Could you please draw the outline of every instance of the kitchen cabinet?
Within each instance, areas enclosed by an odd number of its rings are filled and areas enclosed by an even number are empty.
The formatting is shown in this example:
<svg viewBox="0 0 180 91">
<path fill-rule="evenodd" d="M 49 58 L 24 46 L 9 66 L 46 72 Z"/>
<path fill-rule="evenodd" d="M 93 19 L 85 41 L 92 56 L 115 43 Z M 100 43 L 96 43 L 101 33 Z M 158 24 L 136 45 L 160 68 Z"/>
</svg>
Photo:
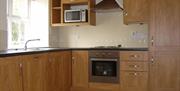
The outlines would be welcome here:
<svg viewBox="0 0 180 91">
<path fill-rule="evenodd" d="M 179 68 L 180 62 L 180 56 L 179 58 L 180 52 L 180 25 L 180 10 L 180 1 L 178 0 L 151 0 L 150 11 L 150 36 L 149 40 L 150 54 L 150 58 L 151 62 L 150 67 L 150 91 L 180 91 L 180 66 Z"/>
<path fill-rule="evenodd" d="M 72 51 L 72 87 L 75 89 L 80 88 L 84 89 L 88 88 L 88 51 Z"/>
<path fill-rule="evenodd" d="M 34 54 L 24 55 L 19 56 L 7 57 L 0 58 L 0 91 L 70 91 L 71 84 L 71 64 L 72 66 L 71 59 L 71 51 L 62 51 L 58 52 L 50 52 Z"/>
<path fill-rule="evenodd" d="M 7 57 L 5 58 L 0 58 L 0 91 L 23 91 L 22 78 L 22 70 L 20 60 L 19 62 L 19 57 Z"/>
<path fill-rule="evenodd" d="M 51 19 L 50 17 L 51 21 L 51 25 L 55 25 L 61 23 L 61 0 L 50 0 L 50 5 L 49 3 L 50 7 L 50 11 Z"/>
<path fill-rule="evenodd" d="M 148 22 L 149 14 L 149 4 L 148 0 L 123 0 L 124 4 L 123 3 L 124 7 L 124 22 L 125 24 L 138 23 L 146 23 Z"/>
<path fill-rule="evenodd" d="M 70 4 L 75 3 L 87 3 L 89 1 L 87 0 L 62 0 L 62 3 L 72 3 Z"/>
<path fill-rule="evenodd" d="M 95 7 L 95 0 L 50 0 L 50 21 L 51 26 L 72 26 L 87 25 L 91 25 L 95 26 L 96 24 L 96 13 L 92 10 L 91 9 Z M 65 22 L 64 17 L 65 17 L 64 15 L 64 11 L 66 10 L 70 10 L 71 8 L 71 6 L 82 6 L 80 5 L 87 6 L 88 13 L 87 14 L 87 21 L 85 22 L 74 22 L 68 23 L 70 22 Z M 81 7 L 78 9 L 82 9 Z"/>
<path fill-rule="evenodd" d="M 127 72 L 121 72 L 121 91 L 135 91 L 133 90 L 140 91 L 148 91 L 147 87 L 148 87 L 147 83 L 148 85 L 148 73 L 146 72 L 131 72 L 125 71 Z"/>
<path fill-rule="evenodd" d="M 62 65 L 63 67 L 62 61 L 63 63 L 62 58 L 62 56 L 60 52 L 53 52 L 48 54 L 49 58 L 46 65 L 46 87 L 47 89 L 45 90 L 50 91 L 63 91 L 63 79 L 62 72 L 63 74 L 63 69 Z"/>
<path fill-rule="evenodd" d="M 71 55 L 71 51 L 63 51 L 65 52 L 61 52 L 62 58 L 63 63 L 62 61 L 63 67 L 62 65 L 63 68 L 63 91 L 70 91 L 72 84 L 72 62 Z"/>
<path fill-rule="evenodd" d="M 71 52 L 69 51 L 66 51 L 62 52 L 51 52 L 48 54 L 49 58 L 46 65 L 46 91 L 70 91 L 71 83 Z"/>
<path fill-rule="evenodd" d="M 180 91 L 180 66 L 179 68 L 180 62 L 179 63 L 180 59 L 180 55 L 179 57 L 180 52 L 155 52 L 154 57 L 154 62 L 150 64 L 150 88 L 151 90 L 149 91 Z"/>
<path fill-rule="evenodd" d="M 23 69 L 23 79 L 24 91 L 45 91 L 45 70 L 46 72 L 45 67 L 46 62 L 48 59 L 48 55 L 45 53 L 41 53 L 43 54 L 35 54 L 22 56 L 23 66 L 22 65 Z"/>
<path fill-rule="evenodd" d="M 149 82 L 148 78 L 149 70 L 148 53 L 147 51 L 120 51 L 120 61 L 121 59 L 120 66 L 120 90 L 123 91 L 134 91 L 135 88 L 138 91 L 148 91 L 148 82 Z"/>
</svg>

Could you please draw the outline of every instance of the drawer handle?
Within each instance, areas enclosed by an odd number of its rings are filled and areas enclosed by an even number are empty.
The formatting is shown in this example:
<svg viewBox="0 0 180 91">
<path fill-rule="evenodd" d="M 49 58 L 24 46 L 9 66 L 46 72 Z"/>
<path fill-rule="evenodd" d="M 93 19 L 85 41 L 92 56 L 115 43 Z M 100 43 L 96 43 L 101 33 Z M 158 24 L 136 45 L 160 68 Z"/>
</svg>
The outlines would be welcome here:
<svg viewBox="0 0 180 91">
<path fill-rule="evenodd" d="M 130 66 L 128 67 L 135 68 L 140 67 L 137 65 L 128 65 Z"/>
<path fill-rule="evenodd" d="M 129 73 L 129 75 L 137 76 L 138 75 L 135 71 L 134 73 Z"/>
<path fill-rule="evenodd" d="M 130 55 L 131 58 L 138 58 L 140 56 L 136 55 Z"/>
</svg>

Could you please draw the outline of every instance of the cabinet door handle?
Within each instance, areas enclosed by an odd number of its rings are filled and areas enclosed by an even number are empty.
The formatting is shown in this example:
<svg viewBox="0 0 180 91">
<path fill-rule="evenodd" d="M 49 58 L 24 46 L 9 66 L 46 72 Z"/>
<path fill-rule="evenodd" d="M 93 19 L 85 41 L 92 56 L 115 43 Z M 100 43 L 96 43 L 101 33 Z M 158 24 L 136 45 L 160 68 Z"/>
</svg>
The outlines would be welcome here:
<svg viewBox="0 0 180 91">
<path fill-rule="evenodd" d="M 23 65 L 22 63 L 19 63 L 19 69 L 20 67 L 19 72 L 20 76 L 24 75 L 23 74 L 23 67 L 22 69 Z"/>
<path fill-rule="evenodd" d="M 154 63 L 154 57 L 151 57 L 151 63 Z"/>
<path fill-rule="evenodd" d="M 151 40 L 151 46 L 155 45 L 154 44 L 154 39 L 152 35 Z"/>
<path fill-rule="evenodd" d="M 129 15 L 128 14 L 124 9 L 123 14 L 125 16 Z"/>
<path fill-rule="evenodd" d="M 72 62 L 74 65 L 75 58 L 76 57 L 72 57 Z"/>
<path fill-rule="evenodd" d="M 19 63 L 19 67 L 22 68 L 22 63 Z"/>
</svg>

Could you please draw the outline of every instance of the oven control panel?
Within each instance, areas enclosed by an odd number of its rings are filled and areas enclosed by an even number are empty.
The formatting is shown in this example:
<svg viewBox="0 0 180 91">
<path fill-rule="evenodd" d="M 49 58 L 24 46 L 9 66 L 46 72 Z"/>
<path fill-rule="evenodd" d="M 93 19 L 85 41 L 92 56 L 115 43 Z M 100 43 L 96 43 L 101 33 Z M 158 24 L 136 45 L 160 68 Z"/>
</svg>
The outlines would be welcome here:
<svg viewBox="0 0 180 91">
<path fill-rule="evenodd" d="M 109 50 L 90 50 L 89 53 L 89 57 L 92 58 L 103 58 L 101 57 L 106 58 L 118 58 L 119 56 L 119 51 Z"/>
</svg>

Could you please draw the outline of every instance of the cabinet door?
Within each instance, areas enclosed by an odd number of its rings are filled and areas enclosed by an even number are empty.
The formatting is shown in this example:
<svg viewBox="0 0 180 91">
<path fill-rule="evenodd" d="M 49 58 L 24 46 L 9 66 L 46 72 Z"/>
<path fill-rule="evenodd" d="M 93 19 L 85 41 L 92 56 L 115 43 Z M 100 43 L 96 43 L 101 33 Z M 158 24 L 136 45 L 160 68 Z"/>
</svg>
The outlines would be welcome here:
<svg viewBox="0 0 180 91">
<path fill-rule="evenodd" d="M 88 87 L 88 52 L 86 51 L 73 51 L 72 54 L 72 62 L 73 60 L 72 67 L 72 83 L 73 87 L 86 87 L 84 88 Z"/>
<path fill-rule="evenodd" d="M 134 72 L 122 71 L 121 74 L 120 84 L 121 86 L 121 91 L 135 91 L 133 90 L 140 91 L 147 91 L 148 81 L 148 73 L 146 72 Z"/>
<path fill-rule="evenodd" d="M 32 55 L 27 55 L 22 57 L 23 65 L 23 77 L 24 91 L 45 91 L 45 64 L 47 60 L 47 56 L 49 55 L 46 54 L 36 54 Z"/>
<path fill-rule="evenodd" d="M 71 51 L 63 51 L 65 52 L 61 52 L 62 56 L 63 71 L 63 76 L 62 74 L 63 78 L 63 91 L 70 91 L 70 89 L 72 85 L 72 66 L 71 55 Z"/>
<path fill-rule="evenodd" d="M 87 3 L 89 1 L 87 0 L 62 0 L 62 3 Z"/>
<path fill-rule="evenodd" d="M 180 16 L 180 1 L 178 0 L 151 0 L 151 6 L 150 23 L 150 37 L 151 41 L 150 45 L 152 49 L 158 50 L 162 49 L 163 50 L 180 50 Z"/>
<path fill-rule="evenodd" d="M 148 0 L 124 0 L 124 22 L 125 24 L 134 23 L 146 23 L 148 21 L 148 17 L 149 13 L 148 14 L 149 10 L 149 5 Z"/>
<path fill-rule="evenodd" d="M 62 76 L 63 72 L 62 60 L 62 56 L 60 52 L 52 52 L 54 53 L 49 53 L 49 60 L 47 61 L 46 68 L 46 74 L 47 72 L 46 77 L 46 85 L 47 91 L 63 91 L 63 80 Z"/>
<path fill-rule="evenodd" d="M 22 71 L 21 66 L 19 60 L 19 58 L 17 57 L 10 57 L 6 58 L 0 58 L 0 91 L 23 91 L 22 78 Z"/>
<path fill-rule="evenodd" d="M 150 68 L 150 86 L 151 90 L 149 91 L 180 91 L 180 66 L 179 68 L 180 62 L 180 52 L 176 52 L 172 51 L 166 52 L 162 51 L 164 52 L 155 52 L 154 55 L 155 59 L 154 57 L 154 61 L 155 62 L 151 63 Z"/>
<path fill-rule="evenodd" d="M 46 79 L 46 85 L 47 91 L 70 91 L 71 83 L 71 52 L 69 51 L 65 52 L 55 52 L 49 53 L 49 60 L 47 61 L 46 68 L 46 74 L 47 72 Z"/>
</svg>

